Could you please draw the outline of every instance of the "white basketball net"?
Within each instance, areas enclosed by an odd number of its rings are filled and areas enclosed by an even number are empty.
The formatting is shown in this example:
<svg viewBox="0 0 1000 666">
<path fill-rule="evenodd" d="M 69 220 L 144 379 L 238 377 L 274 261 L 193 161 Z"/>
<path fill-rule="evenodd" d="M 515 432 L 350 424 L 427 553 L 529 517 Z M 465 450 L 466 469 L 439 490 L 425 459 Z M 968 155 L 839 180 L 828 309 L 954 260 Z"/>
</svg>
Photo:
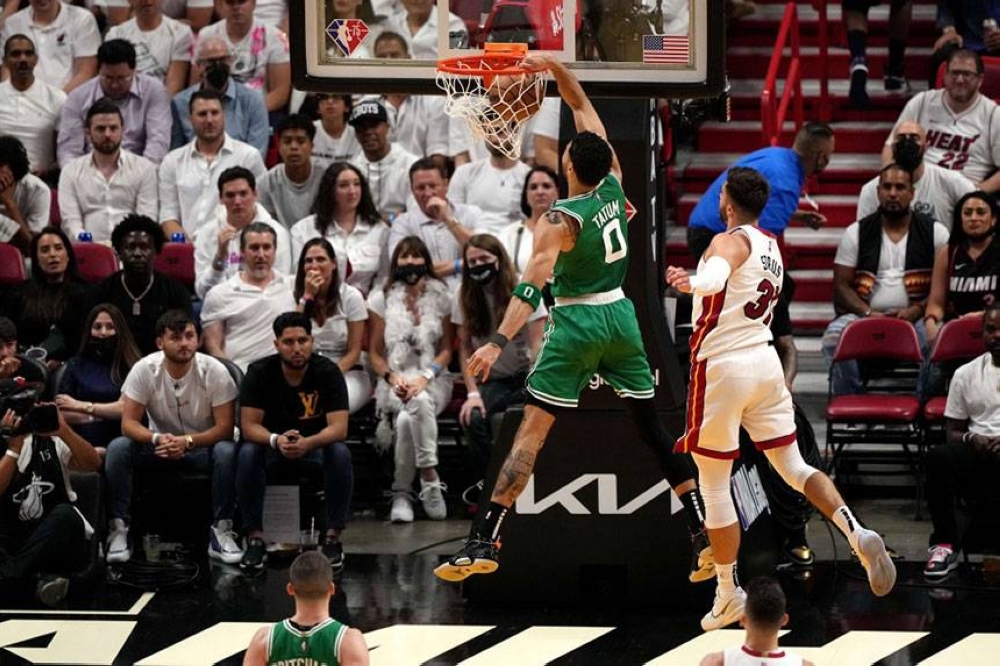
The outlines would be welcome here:
<svg viewBox="0 0 1000 666">
<path fill-rule="evenodd" d="M 544 96 L 546 81 L 544 72 L 491 76 L 488 86 L 480 73 L 471 74 L 437 71 L 436 84 L 446 93 L 445 111 L 449 116 L 466 120 L 474 136 L 481 138 L 503 154 L 514 160 L 520 159 L 524 122 L 537 113 Z M 486 59 L 476 64 L 477 69 L 490 69 L 490 64 Z M 509 60 L 501 66 L 510 67 Z"/>
</svg>

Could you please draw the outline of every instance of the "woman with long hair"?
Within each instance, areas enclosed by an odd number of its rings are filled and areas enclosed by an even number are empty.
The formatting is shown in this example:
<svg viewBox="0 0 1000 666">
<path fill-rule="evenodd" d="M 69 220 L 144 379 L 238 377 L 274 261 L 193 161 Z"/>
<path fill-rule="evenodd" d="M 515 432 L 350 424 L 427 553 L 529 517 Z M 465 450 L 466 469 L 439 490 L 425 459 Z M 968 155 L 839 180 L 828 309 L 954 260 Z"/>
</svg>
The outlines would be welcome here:
<svg viewBox="0 0 1000 666">
<path fill-rule="evenodd" d="M 521 196 L 521 209 L 525 216 L 523 221 L 510 224 L 500 231 L 499 238 L 518 273 L 523 272 L 531 255 L 535 226 L 540 218 L 560 196 L 562 189 L 560 178 L 556 172 L 549 167 L 540 165 L 534 167 L 527 173 Z"/>
<path fill-rule="evenodd" d="M 368 303 L 371 330 L 369 358 L 372 370 L 379 378 L 376 393 L 377 408 L 382 418 L 378 434 L 379 443 L 387 447 L 391 440 L 391 426 L 395 426 L 395 467 L 390 518 L 393 522 L 411 522 L 413 518 L 411 489 L 418 470 L 421 489 L 419 494 L 425 513 L 432 519 L 445 519 L 447 512 L 442 491 L 446 490 L 437 473 L 437 415 L 447 406 L 455 383 L 446 370 L 451 357 L 452 335 L 450 318 L 451 298 L 446 283 L 432 274 L 433 261 L 426 246 L 419 237 L 409 236 L 400 241 L 395 249 L 390 263 L 391 273 L 383 289 L 374 289 Z"/>
<path fill-rule="evenodd" d="M 298 311 L 309 316 L 313 324 L 314 352 L 326 357 L 337 363 L 345 379 L 349 400 L 349 412 L 353 414 L 366 405 L 372 398 L 372 379 L 363 362 L 362 346 L 368 314 L 364 298 L 356 288 L 341 282 L 338 271 L 336 255 L 329 241 L 323 238 L 315 238 L 306 242 L 299 257 L 294 289 Z"/>
<path fill-rule="evenodd" d="M 346 162 L 338 162 L 329 166 L 325 173 L 313 206 L 313 214 L 296 223 L 291 230 L 293 257 L 299 257 L 307 240 L 326 237 L 336 252 L 340 280 L 356 288 L 367 297 L 374 283 L 387 275 L 386 255 L 389 230 L 378 214 L 367 181 L 356 167 Z"/>
<path fill-rule="evenodd" d="M 1000 209 L 993 196 L 981 191 L 966 193 L 957 203 L 953 215 L 953 225 L 948 244 L 937 251 L 932 272 L 931 289 L 925 309 L 924 322 L 928 345 L 932 344 L 945 322 L 963 316 L 980 315 L 988 304 L 997 300 L 1000 277 L 1000 245 L 995 240 L 996 227 Z"/>
<path fill-rule="evenodd" d="M 26 348 L 39 347 L 45 350 L 46 363 L 52 371 L 70 357 L 78 347 L 85 314 L 86 288 L 80 278 L 71 242 L 62 230 L 51 226 L 43 229 L 32 241 L 30 249 L 31 277 L 10 291 L 5 299 L 3 313 L 18 325 L 19 345 Z"/>
<path fill-rule="evenodd" d="M 57 390 L 56 402 L 68 423 L 85 439 L 97 447 L 104 447 L 113 439 L 121 434 L 121 421 L 123 404 L 121 389 L 129 370 L 142 357 L 121 311 L 113 304 L 103 303 L 93 307 L 87 316 L 80 345 L 75 356 L 68 361 Z"/>
<path fill-rule="evenodd" d="M 541 303 L 523 328 L 504 349 L 486 381 L 479 381 L 467 371 L 467 360 L 477 348 L 487 343 L 502 321 L 518 276 L 501 242 L 492 235 L 478 234 L 470 238 L 463 249 L 464 264 L 461 285 L 453 304 L 451 317 L 459 338 L 461 367 L 468 394 L 460 413 L 460 422 L 469 432 L 470 465 L 476 479 L 483 479 L 490 457 L 493 442 L 490 424 L 491 415 L 505 411 L 514 404 L 523 404 L 525 397 L 524 382 L 541 343 L 547 310 Z"/>
</svg>

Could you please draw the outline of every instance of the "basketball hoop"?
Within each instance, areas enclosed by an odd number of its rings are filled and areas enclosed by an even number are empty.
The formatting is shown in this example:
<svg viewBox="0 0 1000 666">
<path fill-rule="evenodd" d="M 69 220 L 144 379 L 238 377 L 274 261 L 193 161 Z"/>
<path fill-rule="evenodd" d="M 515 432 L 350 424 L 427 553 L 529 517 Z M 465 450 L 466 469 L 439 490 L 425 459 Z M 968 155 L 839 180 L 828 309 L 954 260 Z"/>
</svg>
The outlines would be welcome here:
<svg viewBox="0 0 1000 666">
<path fill-rule="evenodd" d="M 527 43 L 487 43 L 482 54 L 441 59 L 437 64 L 436 84 L 446 93 L 445 112 L 452 117 L 465 119 L 474 135 L 481 138 L 503 154 L 515 160 L 520 157 L 524 123 L 538 112 L 545 92 L 546 79 L 544 71 L 534 72 L 523 69 L 520 65 L 527 53 Z"/>
</svg>

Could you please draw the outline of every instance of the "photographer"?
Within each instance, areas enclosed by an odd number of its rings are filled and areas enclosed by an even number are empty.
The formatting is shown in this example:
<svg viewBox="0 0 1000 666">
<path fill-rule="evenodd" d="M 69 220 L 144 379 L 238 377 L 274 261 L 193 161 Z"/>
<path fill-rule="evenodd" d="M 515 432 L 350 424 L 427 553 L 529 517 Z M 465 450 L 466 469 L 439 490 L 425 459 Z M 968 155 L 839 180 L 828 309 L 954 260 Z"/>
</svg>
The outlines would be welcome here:
<svg viewBox="0 0 1000 666">
<path fill-rule="evenodd" d="M 5 453 L 0 459 L 0 598 L 5 598 L 11 586 L 33 582 L 35 576 L 40 576 L 35 593 L 44 604 L 54 606 L 65 598 L 69 581 L 61 576 L 81 567 L 87 556 L 87 540 L 93 537 L 94 530 L 73 505 L 77 497 L 69 483 L 69 470 L 98 471 L 100 460 L 94 448 L 69 427 L 54 404 L 39 404 L 30 409 L 25 417 L 18 416 L 13 409 L 6 409 L 0 425 L 4 432 Z"/>
</svg>

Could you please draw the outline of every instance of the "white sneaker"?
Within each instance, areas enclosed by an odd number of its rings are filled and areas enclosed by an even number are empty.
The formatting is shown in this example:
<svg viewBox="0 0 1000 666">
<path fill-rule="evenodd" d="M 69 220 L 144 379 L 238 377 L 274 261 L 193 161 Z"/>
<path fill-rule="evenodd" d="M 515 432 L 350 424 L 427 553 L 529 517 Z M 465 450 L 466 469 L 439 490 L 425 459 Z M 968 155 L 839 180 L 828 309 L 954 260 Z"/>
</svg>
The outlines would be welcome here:
<svg viewBox="0 0 1000 666">
<path fill-rule="evenodd" d="M 131 557 L 131 551 L 129 545 L 129 529 L 122 519 L 113 519 L 110 523 L 107 544 L 106 562 L 111 563 L 125 563 L 129 561 Z"/>
<path fill-rule="evenodd" d="M 447 516 L 447 507 L 443 495 L 443 491 L 447 490 L 447 486 L 439 479 L 428 481 L 421 479 L 421 490 L 418 496 L 422 504 L 424 510 L 428 517 L 433 520 L 444 520 Z"/>
<path fill-rule="evenodd" d="M 857 553 L 861 562 L 867 573 L 870 586 L 873 593 L 879 597 L 887 595 L 893 588 L 896 578 L 896 571 L 894 563 L 888 553 L 883 540 L 879 534 L 871 530 L 861 528 L 857 541 Z"/>
<path fill-rule="evenodd" d="M 743 617 L 746 600 L 746 595 L 741 587 L 736 587 L 732 595 L 722 599 L 717 586 L 715 598 L 712 609 L 701 619 L 701 625 L 704 631 L 711 631 L 722 628 L 737 621 Z"/>
<path fill-rule="evenodd" d="M 409 523 L 413 522 L 414 518 L 412 502 L 409 493 L 403 492 L 396 492 L 392 501 L 390 513 L 390 521 L 394 523 Z"/>
<path fill-rule="evenodd" d="M 244 550 L 239 546 L 237 534 L 232 530 L 232 520 L 220 520 L 210 530 L 210 541 L 208 551 L 210 558 L 215 559 L 227 564 L 239 564 L 244 554 Z"/>
</svg>

